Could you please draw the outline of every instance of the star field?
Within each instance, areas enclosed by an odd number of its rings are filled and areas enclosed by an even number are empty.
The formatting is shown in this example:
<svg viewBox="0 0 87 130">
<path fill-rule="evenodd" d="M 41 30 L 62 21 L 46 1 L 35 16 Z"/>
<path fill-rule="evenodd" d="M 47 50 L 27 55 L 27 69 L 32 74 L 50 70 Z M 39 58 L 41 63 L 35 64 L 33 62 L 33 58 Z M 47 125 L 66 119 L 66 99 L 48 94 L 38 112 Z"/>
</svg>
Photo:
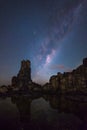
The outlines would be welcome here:
<svg viewBox="0 0 87 130">
<path fill-rule="evenodd" d="M 30 1 L 24 0 L 18 0 L 13 1 L 9 0 L 7 1 L 1 1 L 0 4 L 0 73 L 0 84 L 9 84 L 12 76 L 17 74 L 19 70 L 20 66 L 20 61 L 24 59 L 28 59 L 31 61 L 32 73 L 32 77 L 33 81 L 38 82 L 43 84 L 44 83 L 48 81 L 50 76 L 57 73 L 58 72 L 70 71 L 74 68 L 79 65 L 84 57 L 87 57 L 87 23 L 87 0 L 53 0 L 44 0 L 40 1 L 40 0 L 35 1 L 35 0 Z"/>
</svg>

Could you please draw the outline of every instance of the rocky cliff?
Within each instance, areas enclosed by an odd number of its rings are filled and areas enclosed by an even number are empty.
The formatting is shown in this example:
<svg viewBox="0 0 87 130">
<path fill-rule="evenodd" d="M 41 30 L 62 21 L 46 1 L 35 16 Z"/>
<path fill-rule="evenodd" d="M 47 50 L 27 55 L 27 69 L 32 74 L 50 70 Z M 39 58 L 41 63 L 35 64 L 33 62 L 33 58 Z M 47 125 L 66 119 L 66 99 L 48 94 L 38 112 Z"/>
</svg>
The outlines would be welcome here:
<svg viewBox="0 0 87 130">
<path fill-rule="evenodd" d="M 36 84 L 37 83 L 32 82 L 31 77 L 31 62 L 28 60 L 25 61 L 24 59 L 22 62 L 21 60 L 21 66 L 19 71 L 16 77 L 15 75 L 12 79 L 12 85 L 11 85 L 14 90 L 35 90 L 33 89 L 37 90 L 37 88 L 40 88 L 40 85 Z"/>
<path fill-rule="evenodd" d="M 19 71 L 17 75 L 17 76 L 12 77 L 12 81 L 11 85 L 7 86 L 1 86 L 0 89 L 0 93 L 6 93 L 11 92 L 18 91 L 22 90 L 27 92 L 28 89 L 28 91 L 43 92 L 61 92 L 59 91 L 63 92 L 82 91 L 87 93 L 87 58 L 83 59 L 83 64 L 78 67 L 71 72 L 66 72 L 62 73 L 58 72 L 57 75 L 54 75 L 50 77 L 49 82 L 50 83 L 46 83 L 42 88 L 41 85 L 35 84 L 37 83 L 32 82 L 31 75 L 31 62 L 28 60 L 24 61 L 26 60 L 21 61 L 21 66 Z"/>
<path fill-rule="evenodd" d="M 57 75 L 53 75 L 50 79 L 48 84 L 44 85 L 43 88 L 44 90 L 48 89 L 46 90 L 51 90 L 49 89 L 56 91 L 76 91 L 83 90 L 87 88 L 87 58 L 86 58 L 84 59 L 83 60 L 83 64 L 81 65 L 71 72 L 64 72 L 63 74 L 59 72 L 58 71 Z"/>
</svg>

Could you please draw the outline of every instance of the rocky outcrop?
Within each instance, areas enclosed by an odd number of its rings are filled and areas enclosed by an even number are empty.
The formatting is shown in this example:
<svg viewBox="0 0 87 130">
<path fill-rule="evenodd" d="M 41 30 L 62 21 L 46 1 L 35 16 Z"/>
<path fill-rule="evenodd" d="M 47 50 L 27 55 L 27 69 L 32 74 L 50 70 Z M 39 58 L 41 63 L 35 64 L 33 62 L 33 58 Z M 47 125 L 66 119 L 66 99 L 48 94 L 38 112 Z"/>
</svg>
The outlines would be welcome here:
<svg viewBox="0 0 87 130">
<path fill-rule="evenodd" d="M 45 85 L 44 83 L 42 90 L 44 92 L 48 92 L 53 90 L 51 89 L 53 89 L 51 84 L 50 83 L 46 83 Z"/>
<path fill-rule="evenodd" d="M 27 82 L 31 81 L 31 64 L 29 60 L 25 60 L 27 61 L 23 60 L 21 63 L 21 67 L 19 72 L 17 76 L 18 80 L 22 81 L 23 79 L 23 81 L 29 83 Z"/>
<path fill-rule="evenodd" d="M 21 67 L 18 74 L 16 75 L 18 76 L 14 76 L 12 79 L 12 86 L 13 90 L 17 90 L 15 91 L 20 90 L 26 90 L 24 91 L 28 90 L 35 91 L 33 90 L 38 90 L 39 91 L 41 86 L 33 82 L 32 83 L 31 76 L 31 62 L 28 60 L 25 61 L 24 59 L 21 63 Z"/>
<path fill-rule="evenodd" d="M 3 85 L 1 86 L 0 87 L 0 94 L 4 94 L 8 92 L 8 87 L 4 85 Z"/>
<path fill-rule="evenodd" d="M 83 60 L 83 64 L 86 68 L 87 66 L 87 58 L 84 58 Z"/>
<path fill-rule="evenodd" d="M 28 89 L 29 84 L 32 82 L 31 77 L 31 64 L 29 60 L 25 60 L 27 61 L 23 60 L 21 63 L 21 67 L 18 74 L 17 73 L 17 78 L 15 75 L 12 79 L 12 87 L 17 90 L 18 89 L 24 90 L 23 89 L 25 90 Z"/>
<path fill-rule="evenodd" d="M 51 76 L 49 80 L 49 83 L 47 83 L 41 87 L 42 86 L 37 84 L 33 82 L 32 83 L 31 74 L 31 62 L 28 60 L 24 60 L 21 62 L 21 66 L 19 71 L 17 75 L 17 76 L 12 77 L 12 81 L 11 85 L 7 86 L 2 86 L 1 85 L 0 90 L 1 95 L 2 93 L 6 93 L 11 92 L 18 91 L 22 90 L 22 92 L 25 91 L 39 92 L 63 92 L 78 91 L 82 91 L 87 93 L 87 58 L 83 59 L 83 64 L 78 67 L 71 72 L 64 72 L 63 74 L 59 72 L 55 75 Z"/>
<path fill-rule="evenodd" d="M 87 58 L 83 59 L 83 64 L 81 65 L 77 68 L 71 72 L 64 72 L 63 74 L 61 73 L 57 73 L 57 75 L 52 76 L 49 81 L 49 84 L 47 84 L 47 88 L 45 84 L 45 89 L 46 91 L 46 87 L 48 91 L 48 86 L 50 86 L 49 89 L 50 91 L 50 89 L 56 91 L 63 91 L 61 92 L 66 91 L 78 91 L 87 90 Z"/>
</svg>

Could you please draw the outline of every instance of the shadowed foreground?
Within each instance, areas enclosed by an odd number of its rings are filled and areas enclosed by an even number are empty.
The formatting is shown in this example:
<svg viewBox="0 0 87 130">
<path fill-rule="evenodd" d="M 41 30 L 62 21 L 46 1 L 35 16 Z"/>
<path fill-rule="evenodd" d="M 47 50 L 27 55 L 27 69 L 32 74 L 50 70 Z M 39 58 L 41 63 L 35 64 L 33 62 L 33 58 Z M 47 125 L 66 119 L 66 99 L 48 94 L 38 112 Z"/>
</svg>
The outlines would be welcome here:
<svg viewBox="0 0 87 130">
<path fill-rule="evenodd" d="M 79 102 L 68 99 L 64 96 L 52 95 L 47 95 L 32 97 L 24 95 L 18 96 L 17 95 L 4 99 L 0 99 L 0 129 L 5 130 L 5 129 L 14 130 L 42 130 L 46 129 L 55 130 L 86 130 L 87 128 L 87 103 Z"/>
</svg>

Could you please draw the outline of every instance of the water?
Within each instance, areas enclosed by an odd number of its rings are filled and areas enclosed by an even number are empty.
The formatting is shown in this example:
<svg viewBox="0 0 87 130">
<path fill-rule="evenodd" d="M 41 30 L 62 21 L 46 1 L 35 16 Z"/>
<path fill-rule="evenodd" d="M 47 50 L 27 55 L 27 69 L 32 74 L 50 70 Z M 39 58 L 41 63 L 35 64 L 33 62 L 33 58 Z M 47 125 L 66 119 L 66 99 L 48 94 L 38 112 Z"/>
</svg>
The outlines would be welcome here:
<svg viewBox="0 0 87 130">
<path fill-rule="evenodd" d="M 68 99 L 64 96 L 49 95 L 37 96 L 33 97 L 35 96 L 22 95 L 18 96 L 19 95 L 14 95 L 16 96 L 5 98 L 0 98 L 0 130 L 47 130 L 45 129 L 52 130 L 87 130 L 87 104 L 85 101 L 84 103 L 79 101 L 79 102 Z"/>
</svg>

